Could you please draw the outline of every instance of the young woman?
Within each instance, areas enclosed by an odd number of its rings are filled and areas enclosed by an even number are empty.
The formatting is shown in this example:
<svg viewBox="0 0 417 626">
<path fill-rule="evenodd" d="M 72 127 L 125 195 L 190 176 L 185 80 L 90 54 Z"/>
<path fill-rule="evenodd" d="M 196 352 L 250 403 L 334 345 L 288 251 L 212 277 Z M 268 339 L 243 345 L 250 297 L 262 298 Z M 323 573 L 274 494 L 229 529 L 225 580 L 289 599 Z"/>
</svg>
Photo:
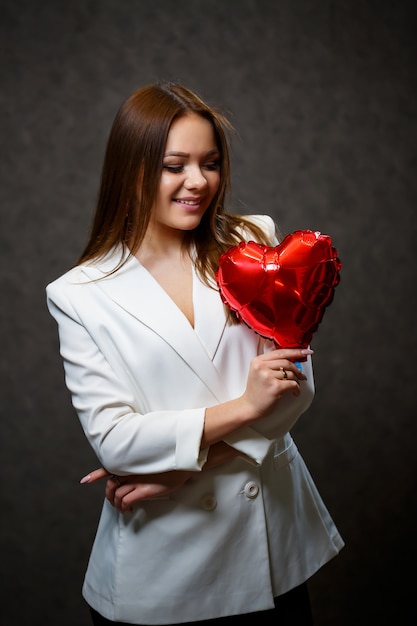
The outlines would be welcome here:
<svg viewBox="0 0 417 626">
<path fill-rule="evenodd" d="M 48 307 L 58 326 L 67 387 L 85 433 L 103 468 L 82 479 L 85 483 L 107 476 L 106 495 L 83 586 L 83 595 L 91 609 L 94 624 L 120 623 L 145 625 L 187 623 L 216 619 L 216 623 L 240 624 L 247 613 L 282 624 L 312 624 L 305 581 L 342 549 L 343 542 L 316 488 L 289 432 L 313 399 L 314 387 L 310 349 L 278 349 L 240 322 L 224 307 L 214 278 L 219 256 L 231 246 L 249 238 L 270 246 L 278 244 L 274 221 L 268 216 L 240 216 L 227 212 L 226 199 L 230 181 L 227 120 L 192 92 L 177 84 L 155 84 L 139 89 L 124 102 L 116 116 L 109 137 L 94 221 L 88 243 L 76 266 L 46 287 Z"/>
</svg>

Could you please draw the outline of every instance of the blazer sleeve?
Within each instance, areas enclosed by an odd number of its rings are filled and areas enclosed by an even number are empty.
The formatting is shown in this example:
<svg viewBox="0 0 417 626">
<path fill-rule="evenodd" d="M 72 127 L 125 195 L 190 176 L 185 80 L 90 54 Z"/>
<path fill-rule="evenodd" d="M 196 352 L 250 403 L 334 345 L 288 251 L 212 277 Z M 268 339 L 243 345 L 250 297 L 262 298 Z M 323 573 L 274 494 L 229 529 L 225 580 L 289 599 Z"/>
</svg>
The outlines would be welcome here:
<svg viewBox="0 0 417 626">
<path fill-rule="evenodd" d="M 47 287 L 47 304 L 50 314 L 57 321 L 61 355 L 64 365 L 65 381 L 71 395 L 72 402 L 87 438 L 102 465 L 110 472 L 118 474 L 155 473 L 178 469 L 182 470 L 199 471 L 206 462 L 208 450 L 200 450 L 205 411 L 205 407 L 181 410 L 139 412 L 135 396 L 124 381 L 123 373 L 117 372 L 97 345 L 80 319 L 65 290 L 53 283 Z"/>
</svg>

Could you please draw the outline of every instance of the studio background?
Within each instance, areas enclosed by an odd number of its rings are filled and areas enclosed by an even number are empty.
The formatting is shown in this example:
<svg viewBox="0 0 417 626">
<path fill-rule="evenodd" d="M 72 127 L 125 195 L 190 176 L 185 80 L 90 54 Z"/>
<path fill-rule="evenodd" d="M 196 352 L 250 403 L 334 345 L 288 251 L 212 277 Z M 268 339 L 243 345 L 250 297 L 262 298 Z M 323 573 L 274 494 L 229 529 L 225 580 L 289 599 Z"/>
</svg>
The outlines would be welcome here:
<svg viewBox="0 0 417 626">
<path fill-rule="evenodd" d="M 301 419 L 293 433 L 321 493 L 345 541 L 346 548 L 310 581 L 316 626 L 416 625 L 416 517 L 415 304 L 416 280 L 416 43 L 412 1 L 364 0 L 210 0 L 60 0 L 0 0 L 1 94 L 0 136 L 2 144 L 0 253 L 1 295 L 1 549 L 0 620 L 3 626 L 90 626 L 81 591 L 82 580 L 99 515 L 104 485 L 79 485 L 79 478 L 97 465 L 74 413 L 64 383 L 56 327 L 45 306 L 45 285 L 69 268 L 84 247 L 94 206 L 106 140 L 118 106 L 136 88 L 159 79 L 179 80 L 229 115 L 237 131 L 233 141 L 233 207 L 238 212 L 272 213 L 284 234 L 304 227 L 330 234 L 342 260 L 341 283 L 313 341 L 317 395 L 312 407 Z"/>
</svg>

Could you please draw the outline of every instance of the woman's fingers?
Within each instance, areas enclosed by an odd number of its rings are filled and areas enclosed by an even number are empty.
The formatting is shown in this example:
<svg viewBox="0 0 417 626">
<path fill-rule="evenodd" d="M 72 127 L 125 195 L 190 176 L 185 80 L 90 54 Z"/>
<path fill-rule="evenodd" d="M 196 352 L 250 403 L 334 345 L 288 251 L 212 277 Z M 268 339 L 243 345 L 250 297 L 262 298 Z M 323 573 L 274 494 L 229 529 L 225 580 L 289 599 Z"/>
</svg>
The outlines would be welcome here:
<svg viewBox="0 0 417 626">
<path fill-rule="evenodd" d="M 314 352 L 310 348 L 306 349 L 292 348 L 277 348 L 264 353 L 264 357 L 271 357 L 277 359 L 287 359 L 293 361 L 297 360 L 301 361 L 306 359 L 308 355 L 312 355 Z"/>
<path fill-rule="evenodd" d="M 135 491 L 135 486 L 130 484 L 124 484 L 126 485 L 116 486 L 116 488 L 106 488 L 106 497 L 112 505 L 120 511 L 124 512 L 131 509 L 131 505 L 126 498 L 129 494 Z M 134 498 L 132 502 L 137 501 L 137 498 Z"/>
<path fill-rule="evenodd" d="M 132 510 L 133 505 L 144 500 L 157 499 L 166 496 L 174 489 L 155 483 L 128 483 L 120 485 L 114 484 L 113 481 L 107 481 L 106 490 L 106 499 L 116 508 L 122 512 Z"/>
<path fill-rule="evenodd" d="M 307 356 L 314 352 L 310 349 L 275 349 L 261 355 L 259 357 L 263 362 L 268 367 L 277 372 L 277 378 L 281 380 L 292 380 L 296 382 L 306 380 L 306 377 L 303 372 L 303 367 L 302 363 L 306 360 Z"/>
<path fill-rule="evenodd" d="M 140 475 L 133 475 L 118 477 L 111 474 L 106 484 L 106 499 L 116 508 L 122 512 L 132 509 L 132 505 L 141 501 L 146 500 L 165 498 L 171 493 L 181 488 L 191 476 L 191 472 L 174 470 L 158 474 Z"/>
<path fill-rule="evenodd" d="M 290 380 L 303 381 L 307 378 L 297 363 L 280 359 L 277 363 L 276 368 L 277 373 L 278 371 L 278 378 L 285 380 Z"/>
<path fill-rule="evenodd" d="M 82 484 L 95 482 L 104 478 L 107 478 L 111 476 L 110 472 L 108 472 L 105 468 L 101 467 L 101 468 L 94 470 L 82 478 L 81 477 L 80 483 Z"/>
</svg>

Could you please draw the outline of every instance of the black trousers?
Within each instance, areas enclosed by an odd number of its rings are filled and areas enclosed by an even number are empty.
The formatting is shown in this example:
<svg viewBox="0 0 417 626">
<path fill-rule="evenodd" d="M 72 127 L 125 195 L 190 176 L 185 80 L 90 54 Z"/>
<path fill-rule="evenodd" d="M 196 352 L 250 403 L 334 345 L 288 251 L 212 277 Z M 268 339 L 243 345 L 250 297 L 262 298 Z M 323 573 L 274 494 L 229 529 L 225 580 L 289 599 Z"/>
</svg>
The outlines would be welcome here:
<svg viewBox="0 0 417 626">
<path fill-rule="evenodd" d="M 263 626 L 270 624 L 276 626 L 313 626 L 313 619 L 306 582 L 275 599 L 275 608 L 270 610 L 246 614 L 237 615 L 189 623 L 198 626 L 241 626 L 245 620 L 246 624 L 248 618 L 259 618 L 262 622 Z M 132 626 L 124 622 L 113 622 L 103 617 L 94 610 L 90 608 L 93 624 L 95 626 L 104 626 L 114 624 L 121 626 Z M 170 626 L 181 626 L 173 624 Z"/>
</svg>

